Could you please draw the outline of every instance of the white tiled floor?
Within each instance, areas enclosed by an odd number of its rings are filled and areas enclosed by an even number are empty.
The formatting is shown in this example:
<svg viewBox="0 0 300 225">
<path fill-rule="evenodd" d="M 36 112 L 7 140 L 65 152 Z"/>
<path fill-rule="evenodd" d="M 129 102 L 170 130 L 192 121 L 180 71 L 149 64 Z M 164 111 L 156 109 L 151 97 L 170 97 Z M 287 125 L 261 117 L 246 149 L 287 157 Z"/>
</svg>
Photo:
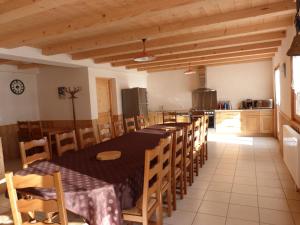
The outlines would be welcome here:
<svg viewBox="0 0 300 225">
<path fill-rule="evenodd" d="M 278 149 L 278 144 L 276 140 L 272 138 L 261 138 L 222 136 L 211 133 L 209 137 L 209 159 L 201 170 L 199 177 L 196 177 L 193 186 L 188 189 L 188 194 L 184 200 L 178 200 L 178 209 L 171 218 L 164 218 L 164 225 L 300 225 L 300 193 L 296 192 L 294 184 L 284 164 Z"/>
<path fill-rule="evenodd" d="M 209 140 L 209 159 L 200 171 L 200 175 L 196 177 L 192 187 L 188 187 L 188 195 L 182 200 L 178 200 L 178 209 L 173 213 L 172 217 L 164 219 L 164 225 L 300 225 L 300 193 L 295 191 L 295 186 L 285 166 L 279 153 L 277 140 L 270 138 L 261 138 L 222 136 L 218 136 L 214 133 L 210 133 Z M 9 210 L 9 204 L 1 195 L 0 200 L 0 215 Z"/>
</svg>

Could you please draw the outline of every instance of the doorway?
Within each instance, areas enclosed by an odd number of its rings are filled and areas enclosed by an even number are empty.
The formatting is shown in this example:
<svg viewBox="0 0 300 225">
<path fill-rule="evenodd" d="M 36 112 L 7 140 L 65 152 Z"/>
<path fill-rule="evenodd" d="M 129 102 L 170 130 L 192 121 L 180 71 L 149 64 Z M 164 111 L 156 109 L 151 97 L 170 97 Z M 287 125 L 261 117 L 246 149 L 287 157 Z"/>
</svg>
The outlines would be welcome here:
<svg viewBox="0 0 300 225">
<path fill-rule="evenodd" d="M 101 78 L 96 78 L 96 89 L 97 95 L 98 115 L 98 121 L 100 124 L 111 123 L 112 115 L 112 105 L 113 107 L 112 100 L 112 81 L 111 79 Z"/>
</svg>

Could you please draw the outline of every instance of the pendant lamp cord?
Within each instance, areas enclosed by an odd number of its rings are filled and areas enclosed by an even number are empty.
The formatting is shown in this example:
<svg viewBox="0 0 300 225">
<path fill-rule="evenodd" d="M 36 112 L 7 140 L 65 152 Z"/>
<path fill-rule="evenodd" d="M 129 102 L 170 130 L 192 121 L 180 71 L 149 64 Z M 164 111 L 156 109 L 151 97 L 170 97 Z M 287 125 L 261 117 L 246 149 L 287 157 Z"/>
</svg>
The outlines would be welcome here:
<svg viewBox="0 0 300 225">
<path fill-rule="evenodd" d="M 144 38 L 142 39 L 143 45 L 143 52 L 145 55 L 146 51 L 146 38 Z"/>
<path fill-rule="evenodd" d="M 297 0 L 296 2 L 297 12 L 296 14 L 294 24 L 295 22 L 296 32 L 299 33 L 300 33 L 300 0 Z"/>
</svg>

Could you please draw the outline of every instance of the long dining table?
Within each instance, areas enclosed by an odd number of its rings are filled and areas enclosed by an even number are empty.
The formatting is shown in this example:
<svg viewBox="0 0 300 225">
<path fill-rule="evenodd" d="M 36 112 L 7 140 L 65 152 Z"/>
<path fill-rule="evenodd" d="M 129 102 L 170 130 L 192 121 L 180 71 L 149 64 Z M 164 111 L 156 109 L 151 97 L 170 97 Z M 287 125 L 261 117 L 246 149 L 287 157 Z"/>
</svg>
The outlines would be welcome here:
<svg viewBox="0 0 300 225">
<path fill-rule="evenodd" d="M 140 131 L 127 134 L 82 150 L 66 152 L 62 157 L 55 157 L 49 161 L 40 161 L 32 164 L 26 169 L 20 170 L 15 174 L 19 175 L 36 174 L 41 175 L 45 175 L 60 171 L 62 176 L 62 182 L 64 191 L 66 208 L 76 214 L 83 217 L 91 225 L 122 225 L 122 217 L 121 210 L 133 207 L 142 193 L 143 187 L 143 178 L 145 150 L 154 148 L 159 142 L 161 138 L 168 136 L 170 132 L 164 130 L 154 129 L 145 129 Z M 121 151 L 121 156 L 118 160 L 100 161 L 96 159 L 96 155 L 100 152 L 109 151 Z M 47 199 L 52 199 L 56 197 L 54 190 L 46 189 L 28 189 L 29 194 L 37 195 Z"/>
</svg>

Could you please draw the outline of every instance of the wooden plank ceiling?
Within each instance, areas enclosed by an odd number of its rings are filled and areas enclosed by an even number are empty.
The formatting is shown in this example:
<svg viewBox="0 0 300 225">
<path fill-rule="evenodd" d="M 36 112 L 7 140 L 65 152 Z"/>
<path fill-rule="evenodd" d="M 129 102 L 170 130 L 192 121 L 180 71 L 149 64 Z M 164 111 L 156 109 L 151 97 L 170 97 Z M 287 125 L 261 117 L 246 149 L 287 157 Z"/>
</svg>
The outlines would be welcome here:
<svg viewBox="0 0 300 225">
<path fill-rule="evenodd" d="M 110 63 L 115 67 L 124 66 L 128 69 L 137 69 L 141 71 L 161 71 L 175 69 L 183 69 L 189 66 L 194 67 L 271 59 L 281 44 L 281 40 L 286 36 L 287 26 L 292 25 L 295 12 L 295 0 L 125 0 L 61 0 L 57 1 L 49 0 L 0 0 L 0 48 L 14 48 L 22 46 L 29 46 L 42 49 L 43 54 L 50 55 L 65 53 L 70 54 L 74 60 L 78 60 L 90 58 L 96 63 Z M 147 38 L 146 44 L 148 53 L 156 57 L 155 61 L 143 63 L 137 63 L 132 60 L 142 52 L 142 38 Z"/>
<path fill-rule="evenodd" d="M 26 69 L 39 68 L 45 66 L 46 66 L 48 65 L 35 63 L 21 61 L 13 60 L 4 59 L 0 59 L 0 65 L 11 65 L 15 66 L 19 69 L 22 70 Z"/>
</svg>

